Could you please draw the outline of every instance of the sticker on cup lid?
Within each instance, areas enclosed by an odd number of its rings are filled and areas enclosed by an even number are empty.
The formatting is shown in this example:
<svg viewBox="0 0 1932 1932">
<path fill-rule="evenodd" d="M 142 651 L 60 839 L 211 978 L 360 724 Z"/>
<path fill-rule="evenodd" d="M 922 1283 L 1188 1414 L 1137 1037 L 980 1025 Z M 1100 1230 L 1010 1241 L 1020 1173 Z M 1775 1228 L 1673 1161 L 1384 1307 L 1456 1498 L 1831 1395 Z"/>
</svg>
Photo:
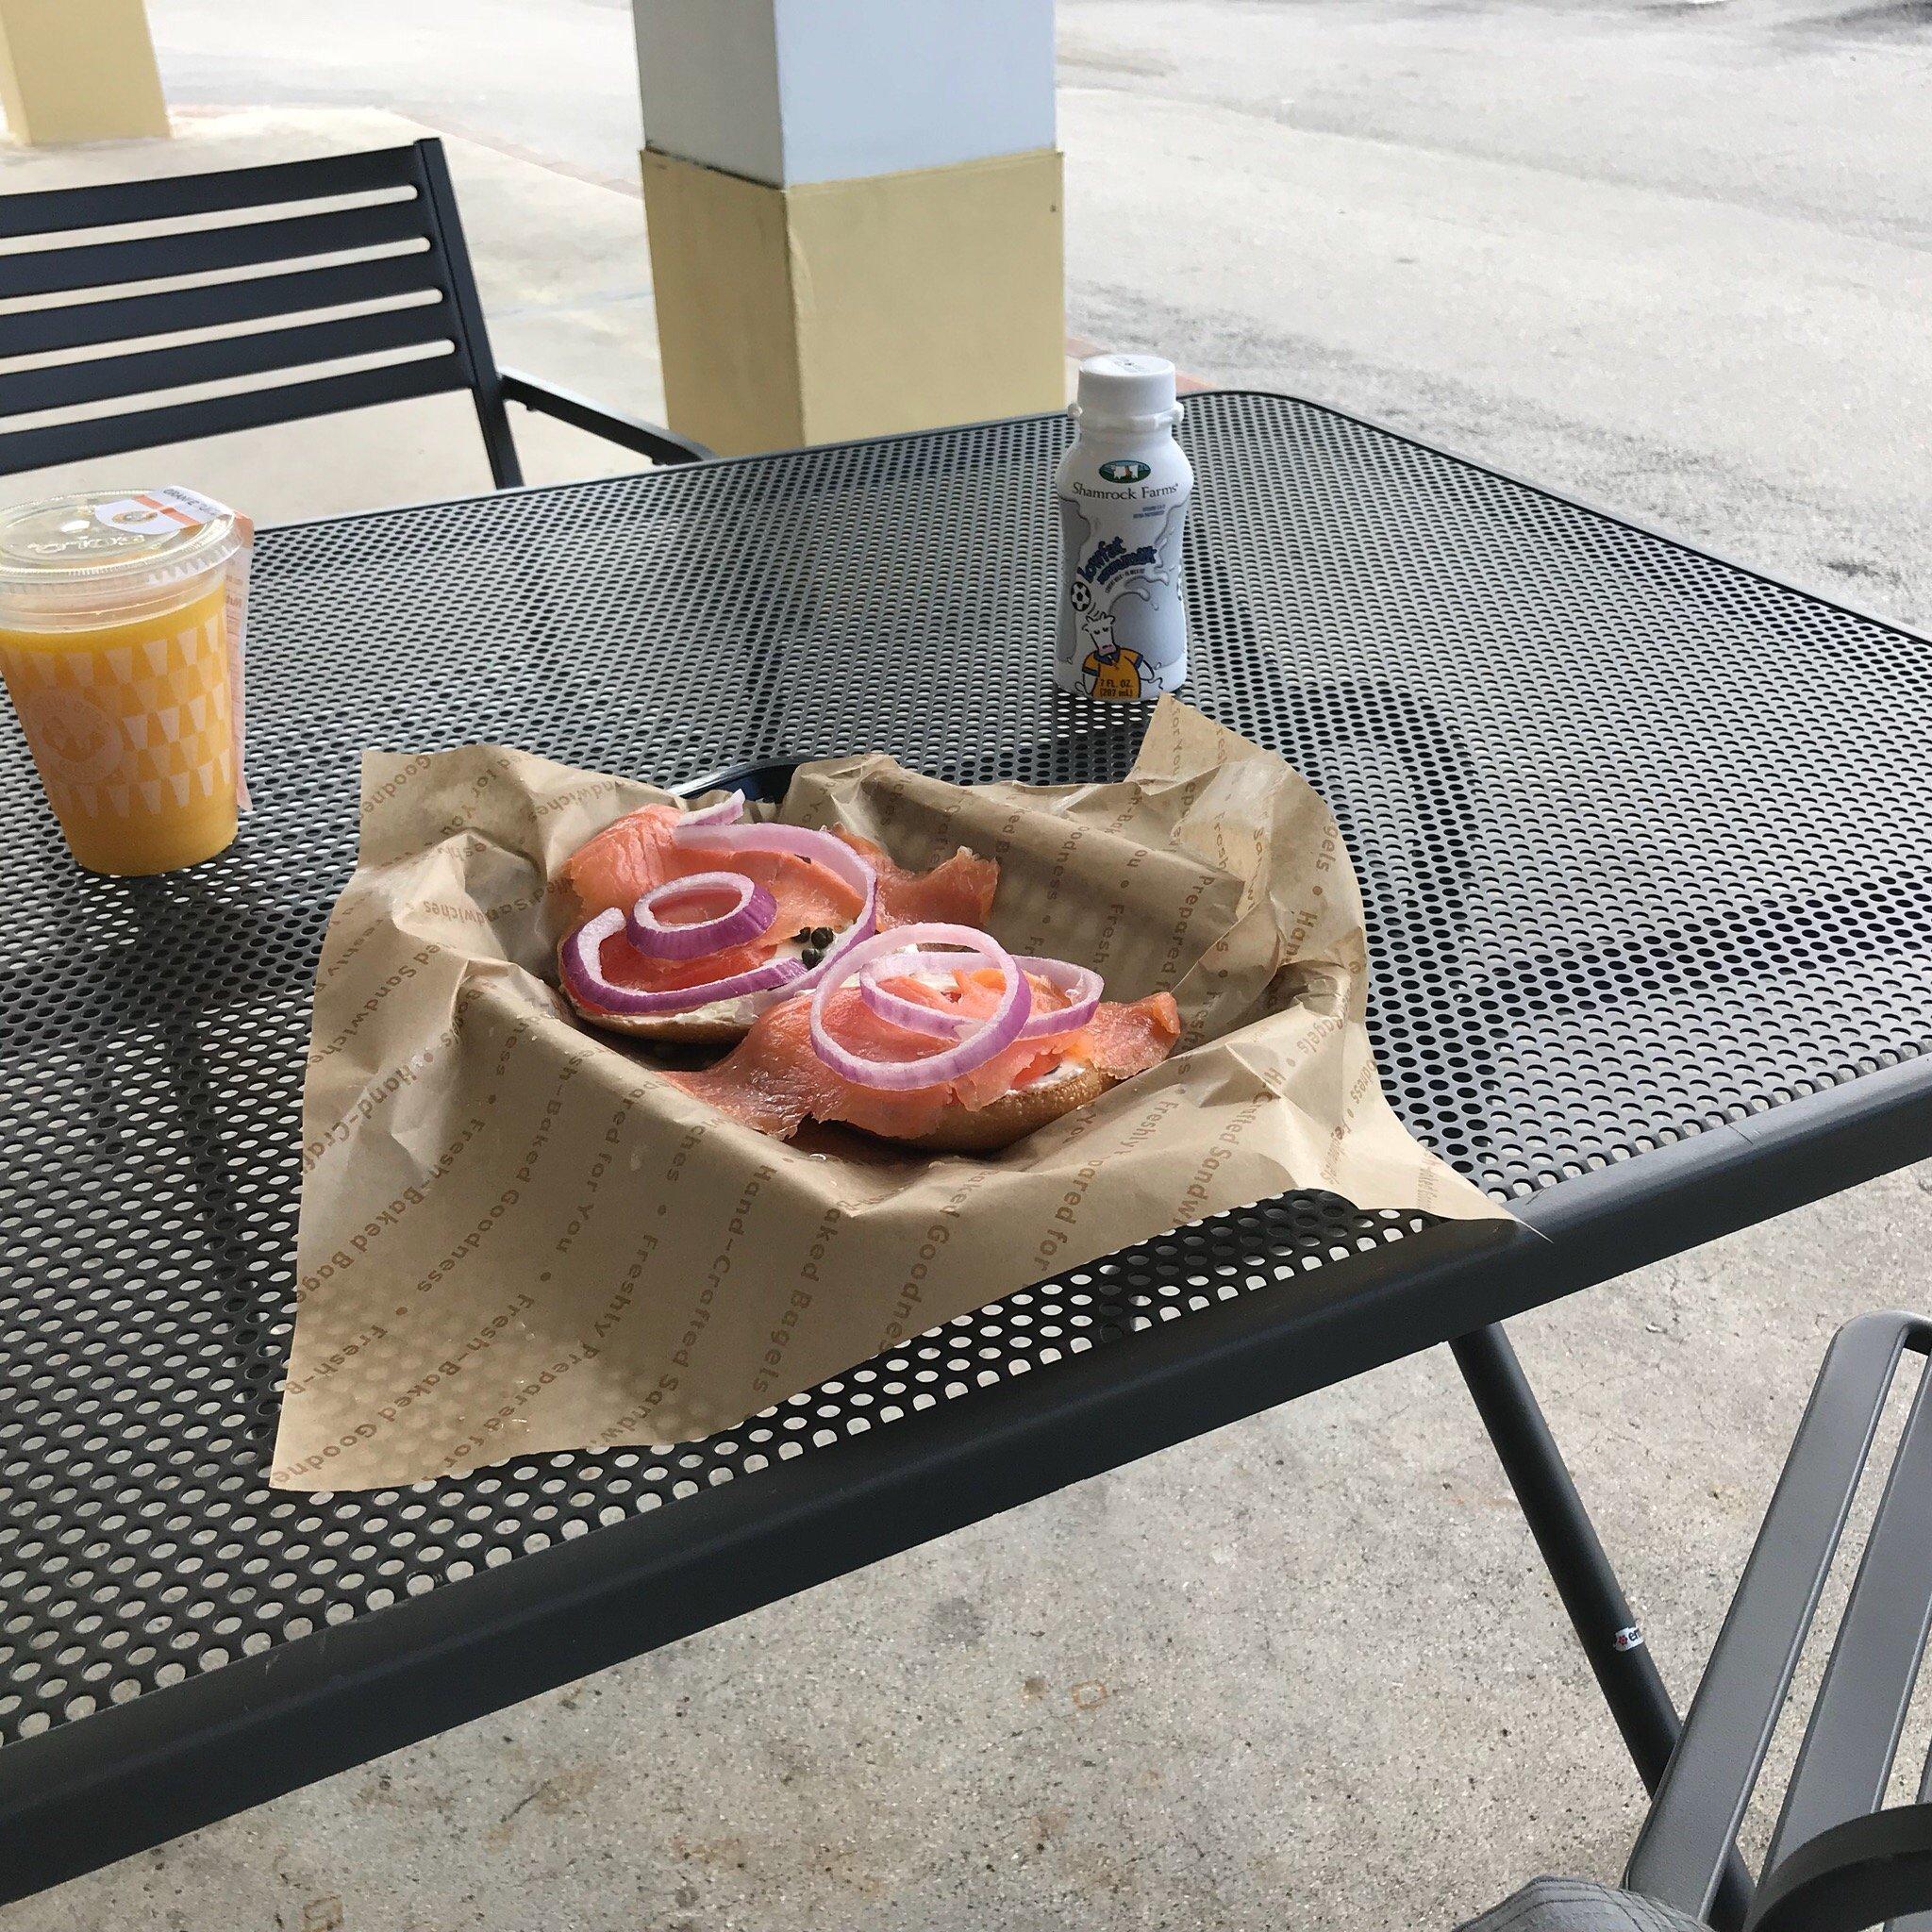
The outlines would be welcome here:
<svg viewBox="0 0 1932 1932">
<path fill-rule="evenodd" d="M 128 496 L 112 499 L 93 506 L 92 520 L 109 529 L 141 535 L 172 536 L 181 529 L 210 521 L 206 516 L 192 516 L 154 497 Z"/>
</svg>

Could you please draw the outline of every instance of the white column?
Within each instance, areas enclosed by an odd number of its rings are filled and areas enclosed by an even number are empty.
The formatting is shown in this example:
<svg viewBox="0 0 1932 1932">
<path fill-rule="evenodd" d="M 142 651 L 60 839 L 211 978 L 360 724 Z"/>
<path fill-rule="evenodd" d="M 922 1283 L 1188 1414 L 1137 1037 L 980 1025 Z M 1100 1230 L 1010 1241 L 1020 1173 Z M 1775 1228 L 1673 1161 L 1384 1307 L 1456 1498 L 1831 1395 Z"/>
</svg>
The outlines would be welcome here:
<svg viewBox="0 0 1932 1932">
<path fill-rule="evenodd" d="M 724 453 L 786 446 L 1060 406 L 1065 397 L 1060 157 L 1055 145 L 1053 0 L 634 0 L 646 140 L 642 169 L 670 423 Z"/>
</svg>

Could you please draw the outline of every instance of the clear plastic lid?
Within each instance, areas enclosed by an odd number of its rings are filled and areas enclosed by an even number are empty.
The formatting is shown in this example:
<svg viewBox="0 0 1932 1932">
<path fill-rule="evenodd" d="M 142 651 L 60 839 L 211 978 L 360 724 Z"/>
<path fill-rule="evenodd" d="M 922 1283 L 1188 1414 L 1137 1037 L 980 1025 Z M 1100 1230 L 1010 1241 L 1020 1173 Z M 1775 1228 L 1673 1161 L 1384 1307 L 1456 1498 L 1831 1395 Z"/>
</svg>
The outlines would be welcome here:
<svg viewBox="0 0 1932 1932">
<path fill-rule="evenodd" d="M 206 588 L 206 574 L 225 564 L 240 545 L 235 517 L 225 509 L 208 516 L 148 493 L 98 491 L 62 496 L 0 511 L 0 625 L 27 630 L 76 630 L 126 622 L 172 608 Z"/>
</svg>

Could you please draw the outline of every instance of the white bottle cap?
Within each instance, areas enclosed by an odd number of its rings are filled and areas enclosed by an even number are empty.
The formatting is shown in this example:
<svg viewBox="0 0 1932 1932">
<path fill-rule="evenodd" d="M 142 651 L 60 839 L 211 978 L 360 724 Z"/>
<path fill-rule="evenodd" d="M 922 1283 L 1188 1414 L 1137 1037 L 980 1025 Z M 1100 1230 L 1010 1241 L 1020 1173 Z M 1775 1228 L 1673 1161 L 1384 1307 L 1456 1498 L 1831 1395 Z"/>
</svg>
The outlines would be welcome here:
<svg viewBox="0 0 1932 1932">
<path fill-rule="evenodd" d="M 1157 356 L 1129 353 L 1108 353 L 1090 358 L 1079 363 L 1075 411 L 1079 419 L 1100 425 L 1154 428 L 1174 419 L 1176 412 L 1175 369 L 1172 362 Z"/>
</svg>

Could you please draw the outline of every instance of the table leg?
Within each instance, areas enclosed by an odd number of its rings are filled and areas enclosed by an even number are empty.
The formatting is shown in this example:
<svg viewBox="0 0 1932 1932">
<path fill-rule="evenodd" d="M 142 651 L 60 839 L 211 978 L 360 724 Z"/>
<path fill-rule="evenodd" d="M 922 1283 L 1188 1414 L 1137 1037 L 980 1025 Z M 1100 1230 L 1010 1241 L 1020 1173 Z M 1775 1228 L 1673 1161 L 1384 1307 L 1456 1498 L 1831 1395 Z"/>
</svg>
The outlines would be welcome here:
<svg viewBox="0 0 1932 1932">
<path fill-rule="evenodd" d="M 1457 1339 L 1450 1346 L 1646 1791 L 1655 1793 L 1681 1729 L 1681 1721 L 1511 1344 L 1501 1327 L 1492 1325 Z M 1713 1924 L 1722 1929 L 1740 1924 L 1752 1894 L 1751 1882 L 1734 1847 L 1713 1909 Z"/>
</svg>

